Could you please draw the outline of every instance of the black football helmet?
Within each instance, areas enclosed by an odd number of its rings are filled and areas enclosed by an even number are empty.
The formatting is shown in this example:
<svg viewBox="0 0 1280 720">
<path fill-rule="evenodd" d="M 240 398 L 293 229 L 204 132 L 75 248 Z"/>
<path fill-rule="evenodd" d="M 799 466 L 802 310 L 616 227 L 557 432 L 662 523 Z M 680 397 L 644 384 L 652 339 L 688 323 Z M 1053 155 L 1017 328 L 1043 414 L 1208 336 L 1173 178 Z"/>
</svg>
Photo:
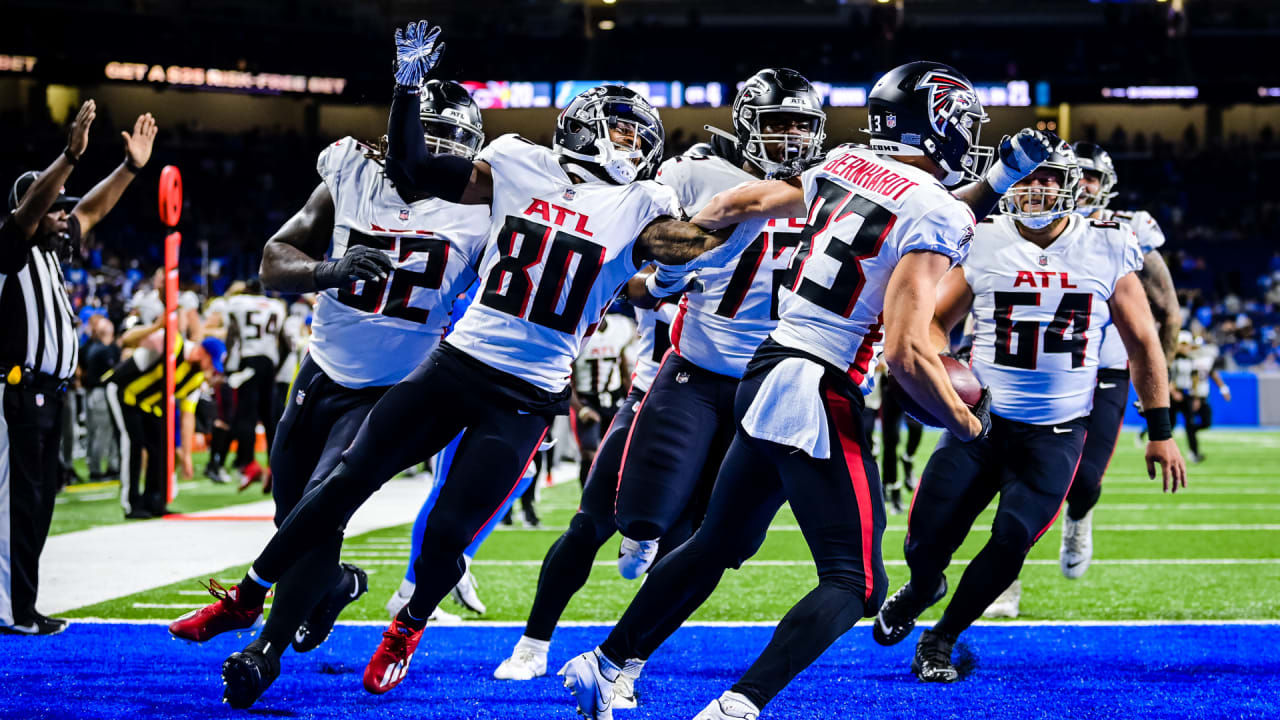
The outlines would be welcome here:
<svg viewBox="0 0 1280 720">
<path fill-rule="evenodd" d="M 464 87 L 452 81 L 433 79 L 422 85 L 420 92 L 420 118 L 424 128 L 427 146 L 435 153 L 447 153 L 470 159 L 478 152 L 484 141 L 483 120 L 478 106 Z"/>
<path fill-rule="evenodd" d="M 822 109 L 822 98 L 805 77 L 793 70 L 784 68 L 765 68 L 747 80 L 735 98 L 732 108 L 733 128 L 740 154 L 768 176 L 810 163 L 819 156 L 825 137 L 825 113 Z M 803 119 L 809 127 L 805 133 L 779 132 L 764 132 L 771 124 L 770 117 L 787 116 Z M 780 161 L 771 159 L 766 151 L 770 144 L 781 145 Z"/>
<path fill-rule="evenodd" d="M 1073 146 L 1081 172 L 1098 174 L 1100 181 L 1100 187 L 1098 193 L 1087 193 L 1082 185 L 1076 199 L 1077 209 L 1086 215 L 1097 209 L 1105 208 L 1118 193 L 1113 191 L 1118 179 L 1113 160 L 1107 151 L 1095 143 L 1080 141 Z"/>
<path fill-rule="evenodd" d="M 1025 178 L 1012 186 L 1000 199 L 998 204 L 1001 212 L 1015 218 L 1021 224 L 1038 229 L 1046 226 L 1055 220 L 1075 211 L 1081 171 L 1074 151 L 1070 145 L 1054 134 L 1046 132 L 1054 148 L 1048 158 L 1037 167 L 1036 171 L 1047 168 L 1059 171 L 1059 187 L 1031 186 Z M 1024 200 L 1030 201 L 1032 209 L 1023 209 Z"/>
<path fill-rule="evenodd" d="M 900 66 L 888 72 L 873 86 L 868 99 L 869 132 L 873 151 L 889 155 L 922 155 L 931 159 L 947 173 L 940 181 L 947 187 L 963 182 L 980 180 L 994 155 L 992 147 L 979 145 L 981 125 L 989 120 L 971 82 L 954 68 L 938 62 L 918 61 Z"/>
<path fill-rule="evenodd" d="M 651 177 L 662 157 L 665 133 L 659 114 L 645 98 L 631 89 L 617 85 L 601 85 L 579 94 L 559 115 L 554 136 L 554 147 L 566 166 L 575 167 L 595 178 L 617 184 L 624 184 Z M 614 141 L 610 133 L 611 128 L 630 138 L 625 142 Z"/>
</svg>

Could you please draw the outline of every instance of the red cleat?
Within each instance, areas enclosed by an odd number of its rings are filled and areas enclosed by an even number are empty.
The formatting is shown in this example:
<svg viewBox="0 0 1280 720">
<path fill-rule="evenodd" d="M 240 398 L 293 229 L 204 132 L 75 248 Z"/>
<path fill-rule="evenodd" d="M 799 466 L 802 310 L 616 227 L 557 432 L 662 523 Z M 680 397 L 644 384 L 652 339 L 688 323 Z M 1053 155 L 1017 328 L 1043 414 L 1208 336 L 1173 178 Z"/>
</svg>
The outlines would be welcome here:
<svg viewBox="0 0 1280 720">
<path fill-rule="evenodd" d="M 370 693 L 379 694 L 385 693 L 399 684 L 407 674 L 409 664 L 423 634 L 423 630 L 415 630 L 397 619 L 392 621 L 390 628 L 383 633 L 383 639 L 366 668 L 363 680 L 365 689 Z"/>
<path fill-rule="evenodd" d="M 215 597 L 217 601 L 197 610 L 187 613 L 170 624 L 169 631 L 174 637 L 195 642 L 203 642 L 220 634 L 230 631 L 247 629 L 255 626 L 261 621 L 263 612 L 262 604 L 252 607 L 247 606 L 239 601 L 239 587 L 224 588 L 215 580 L 211 579 L 206 587 L 211 595 Z"/>
<path fill-rule="evenodd" d="M 260 464 L 255 459 L 242 470 L 242 477 L 237 490 L 242 492 L 264 475 L 264 471 Z"/>
</svg>

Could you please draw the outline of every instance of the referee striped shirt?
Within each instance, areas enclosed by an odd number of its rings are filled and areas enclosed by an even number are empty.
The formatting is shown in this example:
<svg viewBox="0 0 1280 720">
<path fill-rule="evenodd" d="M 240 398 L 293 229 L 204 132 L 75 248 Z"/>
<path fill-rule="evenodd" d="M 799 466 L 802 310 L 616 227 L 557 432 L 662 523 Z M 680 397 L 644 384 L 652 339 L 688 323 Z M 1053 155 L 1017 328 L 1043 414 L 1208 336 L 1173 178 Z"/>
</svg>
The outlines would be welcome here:
<svg viewBox="0 0 1280 720">
<path fill-rule="evenodd" d="M 65 286 L 60 260 L 56 252 L 33 246 L 17 232 L 9 217 L 0 222 L 0 328 L 0 372 L 6 374 L 16 365 L 65 380 L 72 378 L 77 367 L 78 341 L 75 316 Z M 81 231 L 77 216 L 71 215 L 67 221 L 73 247 L 79 247 Z"/>
</svg>

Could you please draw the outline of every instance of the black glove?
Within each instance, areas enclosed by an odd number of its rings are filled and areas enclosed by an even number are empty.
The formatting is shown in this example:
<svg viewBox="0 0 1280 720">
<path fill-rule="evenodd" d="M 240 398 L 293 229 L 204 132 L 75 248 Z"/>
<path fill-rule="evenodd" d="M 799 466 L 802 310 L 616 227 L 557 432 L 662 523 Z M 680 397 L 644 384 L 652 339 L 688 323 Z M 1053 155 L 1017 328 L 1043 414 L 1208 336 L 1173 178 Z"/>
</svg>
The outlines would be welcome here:
<svg viewBox="0 0 1280 720">
<path fill-rule="evenodd" d="M 318 263 L 315 267 L 313 274 L 318 290 L 338 287 L 357 280 L 371 281 L 376 280 L 385 280 L 395 268 L 390 258 L 382 251 L 363 245 L 348 248 L 343 258 Z"/>
<path fill-rule="evenodd" d="M 971 439 L 970 442 L 976 441 L 985 438 L 988 434 L 991 428 L 991 419 L 990 408 L 992 400 L 992 395 L 989 387 L 984 387 L 981 393 L 978 403 L 971 409 L 971 413 L 978 418 L 981 424 L 981 429 L 978 435 Z"/>
</svg>

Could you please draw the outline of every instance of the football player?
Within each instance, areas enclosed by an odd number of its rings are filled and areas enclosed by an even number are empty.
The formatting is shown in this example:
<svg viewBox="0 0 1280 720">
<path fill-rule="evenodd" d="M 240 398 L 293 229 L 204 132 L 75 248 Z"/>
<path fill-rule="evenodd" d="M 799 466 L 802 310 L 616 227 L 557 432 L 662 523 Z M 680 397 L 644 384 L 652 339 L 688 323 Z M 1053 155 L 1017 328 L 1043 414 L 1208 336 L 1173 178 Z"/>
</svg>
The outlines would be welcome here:
<svg viewBox="0 0 1280 720">
<path fill-rule="evenodd" d="M 954 69 L 936 62 L 914 62 L 889 71 L 872 89 L 869 100 L 871 148 L 841 145 L 801 175 L 800 187 L 785 181 L 751 182 L 715 196 L 693 221 L 710 228 L 754 218 L 806 217 L 810 246 L 795 258 L 795 277 L 781 292 L 778 324 L 749 361 L 735 397 L 736 434 L 716 480 L 704 522 L 693 536 L 656 566 L 605 643 L 573 659 L 563 671 L 583 713 L 591 718 L 611 718 L 609 688 L 630 658 L 647 658 L 712 592 L 726 569 L 737 567 L 757 551 L 778 508 L 788 500 L 816 562 L 819 583 L 780 622 L 769 644 L 741 680 L 697 715 L 697 719 L 756 718 L 761 708 L 860 619 L 874 614 L 887 590 L 879 543 L 885 524 L 878 474 L 867 438 L 858 421 L 873 345 L 883 337 L 887 362 L 899 383 L 959 438 L 976 441 L 987 432 L 989 394 L 972 410 L 959 399 L 928 339 L 936 285 L 951 266 L 964 259 L 973 234 L 974 212 L 944 188 L 978 176 L 980 125 L 987 118 L 972 84 Z M 1001 157 L 982 181 L 964 189 L 964 196 L 986 212 L 999 194 L 1046 155 L 1046 140 L 1029 130 L 1001 143 Z"/>
<path fill-rule="evenodd" d="M 419 84 L 440 57 L 439 30 L 420 21 L 397 33 L 396 87 L 391 108 L 386 174 L 402 198 L 428 197 L 491 209 L 490 235 L 480 262 L 480 295 L 449 335 L 412 373 L 380 398 L 331 472 L 295 506 L 228 600 L 207 606 L 201 626 L 215 632 L 250 625 L 261 613 L 265 594 L 315 546 L 339 541 L 341 528 L 356 509 L 398 471 L 436 453 L 461 431 L 467 430 L 424 536 L 413 595 L 389 627 L 364 672 L 364 687 L 373 694 L 387 692 L 402 681 L 430 614 L 463 574 L 462 553 L 473 537 L 514 490 L 555 417 L 567 410 L 569 365 L 623 284 L 650 260 L 666 264 L 675 272 L 689 272 L 722 262 L 744 243 L 739 233 L 721 237 L 674 218 L 680 210 L 671 190 L 643 178 L 661 155 L 664 134 L 658 114 L 640 95 L 620 86 L 600 86 L 579 94 L 557 118 L 554 151 L 512 135 L 499 137 L 474 159 L 433 151 L 423 140 L 424 127 L 418 120 Z M 234 660 L 246 675 L 260 674 L 271 666 L 253 646 Z M 249 697 L 261 683 L 236 683 Z M 432 274 L 424 273 L 411 282 L 432 282 Z"/>
<path fill-rule="evenodd" d="M 603 481 L 611 487 L 609 509 L 615 513 L 613 521 L 599 519 L 600 526 L 616 525 L 623 536 L 618 564 L 622 576 L 638 579 L 659 556 L 660 544 L 671 550 L 687 537 L 700 518 L 717 471 L 733 436 L 733 396 L 752 353 L 778 322 L 776 292 L 801 241 L 804 221 L 785 218 L 767 223 L 733 263 L 698 274 L 699 291 L 685 294 L 670 328 L 671 354 L 664 359 L 628 430 L 620 467 L 605 464 L 596 469 L 610 471 Z M 820 151 L 826 124 L 819 93 L 794 69 L 764 69 L 748 79 L 733 102 L 733 142 L 721 136 L 661 165 L 656 179 L 675 190 L 685 215 L 694 215 L 719 192 L 813 160 Z M 532 616 L 524 637 L 494 676 L 527 679 L 545 673 L 546 650 L 555 622 L 534 624 Z M 688 285 L 688 279 L 658 272 L 648 279 L 648 296 L 666 298 Z M 617 693 L 619 703 L 630 706 L 633 695 L 629 684 L 638 674 L 643 662 L 632 662 Z M 585 577 L 598 545 L 580 554 L 572 575 Z M 538 650 L 528 672 L 516 671 L 521 649 Z M 564 585 L 554 573 L 538 583 L 540 598 L 544 587 Z M 557 619 L 573 593 L 554 592 L 562 600 L 554 614 Z M 611 528 L 596 535 L 601 544 L 613 533 Z M 665 537 L 676 526 L 674 537 Z"/>
<path fill-rule="evenodd" d="M 261 422 L 265 430 L 268 454 L 273 446 L 276 427 L 274 412 L 275 375 L 281 363 L 280 350 L 287 309 L 283 301 L 264 296 L 260 278 L 251 278 L 246 282 L 245 291 L 227 299 L 224 309 L 232 325 L 238 329 L 238 348 L 239 362 L 236 367 L 239 383 L 235 390 L 235 413 L 231 426 L 232 438 L 239 444 L 234 464 L 242 478 L 238 489 L 242 491 L 257 480 L 263 479 L 264 493 L 270 490 L 268 471 L 260 467 L 254 455 L 257 423 Z"/>
<path fill-rule="evenodd" d="M 1160 464 L 1166 492 L 1186 486 L 1185 464 L 1171 437 L 1165 360 L 1138 273 L 1144 256 L 1129 225 L 1085 218 L 1073 211 L 1080 172 L 1071 147 L 1056 138 L 1052 156 L 1001 197 L 1001 216 L 980 223 L 968 259 L 942 278 L 931 332 L 934 346 L 945 350 L 949 331 L 971 310 L 976 323 L 970 366 L 992 393 L 991 433 L 975 442 L 948 429 L 927 464 L 913 500 L 904 547 L 912 578 L 881 607 L 872 632 L 879 644 L 892 645 L 909 636 L 919 615 L 947 593 L 944 571 L 980 512 L 999 494 L 990 539 L 966 569 L 940 621 L 920 637 L 912 664 L 913 674 L 926 682 L 953 682 L 961 678 L 950 657 L 956 639 L 1018 575 L 1028 551 L 1055 520 L 1082 456 L 1099 361 L 1099 342 L 1107 325 L 1113 323 L 1124 343 L 1152 434 L 1145 453 L 1150 476 Z"/>
<path fill-rule="evenodd" d="M 318 292 L 311 342 L 294 381 L 279 427 L 280 442 L 271 449 L 277 527 L 283 524 L 295 506 L 335 468 L 374 404 L 438 346 L 455 297 L 472 283 L 490 231 L 489 213 L 481 206 L 462 206 L 422 195 L 406 202 L 388 176 L 384 153 L 347 137 L 324 149 L 316 166 L 322 180 L 305 204 L 266 244 L 261 272 L 264 285 L 282 292 Z M 293 548 L 289 572 L 281 573 L 272 611 L 260 638 L 224 662 L 225 699 L 235 707 L 250 706 L 279 674 L 281 653 L 289 646 L 304 653 L 324 642 L 341 610 L 367 590 L 367 577 L 361 568 L 339 562 L 342 533 L 321 533 L 306 545 Z M 433 80 L 423 86 L 412 115 L 424 135 L 423 146 L 470 161 L 484 141 L 480 110 L 461 85 Z M 174 622 L 169 630 L 178 637 L 201 641 L 261 614 L 261 607 L 244 608 L 238 589 L 223 590 L 214 584 L 211 590 L 219 602 Z"/>
<path fill-rule="evenodd" d="M 612 318 L 606 316 L 575 359 L 572 368 L 571 387 L 573 388 L 569 418 L 572 432 L 578 445 L 580 454 L 579 484 L 585 486 L 589 469 L 599 447 L 604 429 L 610 425 L 621 401 L 626 393 L 625 380 L 630 374 L 626 357 L 628 347 L 636 336 L 636 327 L 629 317 L 616 315 Z"/>
<path fill-rule="evenodd" d="M 1115 325 L 1104 330 L 1099 353 L 1099 368 L 1087 436 L 1080 464 L 1067 496 L 1067 508 L 1063 523 L 1059 567 L 1066 578 L 1078 578 L 1085 573 L 1092 559 L 1092 511 L 1099 500 L 1103 478 L 1118 442 L 1130 386 L 1129 357 Z M 1171 362 L 1181 321 L 1181 313 L 1169 269 L 1158 250 L 1166 240 L 1154 219 L 1145 211 L 1116 211 L 1107 206 L 1115 194 L 1117 176 L 1112 158 L 1104 149 L 1094 143 L 1078 142 L 1074 147 L 1081 173 L 1077 210 L 1088 218 L 1129 224 L 1136 234 L 1144 261 L 1137 275 L 1159 328 L 1159 335 L 1166 362 Z M 1012 615 L 1016 615 L 1018 585 L 1011 588 Z"/>
</svg>

